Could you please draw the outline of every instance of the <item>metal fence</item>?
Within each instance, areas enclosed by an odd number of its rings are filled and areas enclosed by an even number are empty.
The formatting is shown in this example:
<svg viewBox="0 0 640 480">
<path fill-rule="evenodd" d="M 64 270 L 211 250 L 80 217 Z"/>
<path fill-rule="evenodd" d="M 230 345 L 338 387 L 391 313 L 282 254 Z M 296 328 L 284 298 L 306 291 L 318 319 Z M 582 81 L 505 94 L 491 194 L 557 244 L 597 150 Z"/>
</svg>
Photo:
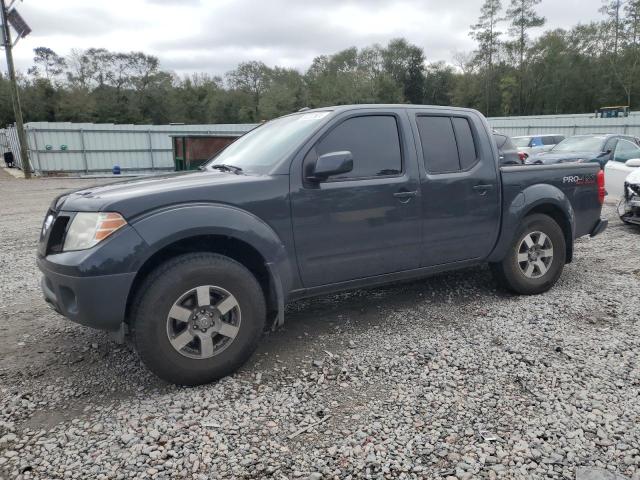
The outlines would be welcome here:
<svg viewBox="0 0 640 480">
<path fill-rule="evenodd" d="M 568 136 L 572 135 L 593 133 L 597 134 L 616 133 L 640 136 L 640 112 L 632 112 L 628 117 L 612 118 L 595 118 L 594 114 L 557 115 L 512 117 L 494 117 L 488 119 L 490 126 L 500 132 L 510 136 L 551 133 L 556 133 Z"/>
<path fill-rule="evenodd" d="M 76 174 L 87 175 L 111 172 L 114 165 L 119 165 L 123 172 L 140 173 L 174 169 L 171 135 L 204 134 L 226 136 L 239 136 L 254 128 L 255 124 L 181 125 L 126 125 L 56 122 L 30 122 L 25 125 L 29 156 L 32 168 L 40 175 L 60 174 Z M 619 118 L 595 118 L 595 114 L 555 115 L 519 117 L 495 117 L 487 119 L 492 128 L 511 136 L 544 133 L 557 133 L 567 135 L 586 133 L 621 133 L 640 136 L 640 112 L 631 112 L 630 116 Z M 20 149 L 15 126 L 0 130 L 0 147 L 13 151 L 15 164 L 21 168 Z"/>
<path fill-rule="evenodd" d="M 5 152 L 10 151 L 7 135 L 7 133 L 5 129 L 0 129 L 0 153 L 4 155 Z"/>
<path fill-rule="evenodd" d="M 113 165 L 118 165 L 123 172 L 140 173 L 175 169 L 170 135 L 207 134 L 214 136 L 239 136 L 254 128 L 256 124 L 182 125 L 126 125 L 56 122 L 30 122 L 25 125 L 29 156 L 32 168 L 36 173 L 44 175 L 59 174 L 98 174 L 112 171 Z M 18 138 L 15 126 L 10 126 L 4 132 L 8 146 L 13 153 L 16 165 L 22 168 Z"/>
</svg>

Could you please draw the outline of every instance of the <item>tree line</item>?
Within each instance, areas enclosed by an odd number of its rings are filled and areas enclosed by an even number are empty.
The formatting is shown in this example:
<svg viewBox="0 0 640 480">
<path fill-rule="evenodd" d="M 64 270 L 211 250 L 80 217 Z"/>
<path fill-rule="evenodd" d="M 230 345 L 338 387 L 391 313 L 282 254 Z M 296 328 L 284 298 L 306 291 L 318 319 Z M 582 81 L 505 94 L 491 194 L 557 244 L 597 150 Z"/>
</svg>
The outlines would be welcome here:
<svg viewBox="0 0 640 480">
<path fill-rule="evenodd" d="M 267 65 L 258 61 L 243 62 L 222 77 L 199 73 L 183 77 L 162 69 L 157 57 L 140 52 L 114 52 L 99 48 L 72 51 L 68 56 L 61 56 L 46 46 L 34 49 L 33 66 L 19 76 L 19 87 L 26 121 L 59 121 L 163 124 L 177 122 L 190 124 L 259 122 L 306 107 L 356 103 L 407 103 L 462 106 L 476 108 L 488 116 L 572 113 L 590 112 L 605 105 L 627 105 L 640 108 L 639 82 L 640 60 L 640 0 L 603 0 L 600 20 L 567 28 L 541 31 L 547 21 L 536 10 L 540 0 L 484 0 L 478 19 L 468 30 L 476 45 L 475 51 L 454 53 L 454 62 L 428 61 L 428 51 L 401 38 L 359 49 L 354 47 L 333 54 L 317 56 L 306 71 Z M 14 121 L 7 78 L 3 75 L 0 79 L 0 121 L 4 125 Z"/>
</svg>

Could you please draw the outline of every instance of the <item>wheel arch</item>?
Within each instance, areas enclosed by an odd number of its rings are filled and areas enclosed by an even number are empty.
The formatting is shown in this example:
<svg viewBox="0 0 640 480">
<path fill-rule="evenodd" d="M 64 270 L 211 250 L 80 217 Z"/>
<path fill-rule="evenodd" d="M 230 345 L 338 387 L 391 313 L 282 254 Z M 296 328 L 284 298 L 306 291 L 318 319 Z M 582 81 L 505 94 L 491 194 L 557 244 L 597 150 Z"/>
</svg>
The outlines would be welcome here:
<svg viewBox="0 0 640 480">
<path fill-rule="evenodd" d="M 219 235 L 198 235 L 184 238 L 169 244 L 158 250 L 148 257 L 137 272 L 127 297 L 125 312 L 125 320 L 128 324 L 130 320 L 131 307 L 145 280 L 153 270 L 168 260 L 184 254 L 203 252 L 218 253 L 234 260 L 246 267 L 254 276 L 260 285 L 264 294 L 268 312 L 278 311 L 278 305 L 273 280 L 266 261 L 259 251 L 249 244 L 241 240 L 231 237 Z"/>
<path fill-rule="evenodd" d="M 552 203 L 542 203 L 528 210 L 523 217 L 523 219 L 534 214 L 543 214 L 553 219 L 560 227 L 564 235 L 566 248 L 566 263 L 571 263 L 573 256 L 573 232 L 571 222 L 568 217 L 560 207 Z"/>
<path fill-rule="evenodd" d="M 499 240 L 488 258 L 488 262 L 497 262 L 503 259 L 510 246 L 517 231 L 525 217 L 538 213 L 547 215 L 557 222 L 564 234 L 566 246 L 566 263 L 570 263 L 573 258 L 573 240 L 575 236 L 575 214 L 570 201 L 561 189 L 549 184 L 536 184 L 525 189 L 513 198 L 512 202 L 504 208 L 500 235 Z"/>
<path fill-rule="evenodd" d="M 136 260 L 136 273 L 127 298 L 125 313 L 125 322 L 129 323 L 132 304 L 145 278 L 159 265 L 170 258 L 183 254 L 197 252 L 206 252 L 217 253 L 228 256 L 243 265 L 255 276 L 263 290 L 270 318 L 275 320 L 274 325 L 283 323 L 285 295 L 293 281 L 292 270 L 284 245 L 274 230 L 257 217 L 246 211 L 224 205 L 199 204 L 179 206 L 147 216 L 132 225 L 149 246 L 141 257 Z"/>
</svg>

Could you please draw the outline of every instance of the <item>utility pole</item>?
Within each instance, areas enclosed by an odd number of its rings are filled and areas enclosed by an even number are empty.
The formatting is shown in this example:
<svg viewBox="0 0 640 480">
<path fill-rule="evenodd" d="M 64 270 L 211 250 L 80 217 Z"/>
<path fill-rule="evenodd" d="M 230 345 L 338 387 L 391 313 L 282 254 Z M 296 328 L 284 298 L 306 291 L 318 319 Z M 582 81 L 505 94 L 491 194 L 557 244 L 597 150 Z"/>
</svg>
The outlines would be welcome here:
<svg viewBox="0 0 640 480">
<path fill-rule="evenodd" d="M 20 153 L 22 164 L 22 168 L 25 179 L 31 178 L 31 168 L 28 156 L 26 139 L 20 102 L 14 65 L 12 51 L 13 44 L 12 44 L 10 28 L 7 19 L 7 9 L 5 4 L 5 0 L 0 0 L 0 6 L 2 19 L 2 38 L 7 60 L 7 67 L 10 79 L 10 87 L 14 112 L 16 121 L 16 126 L 20 148 Z"/>
</svg>

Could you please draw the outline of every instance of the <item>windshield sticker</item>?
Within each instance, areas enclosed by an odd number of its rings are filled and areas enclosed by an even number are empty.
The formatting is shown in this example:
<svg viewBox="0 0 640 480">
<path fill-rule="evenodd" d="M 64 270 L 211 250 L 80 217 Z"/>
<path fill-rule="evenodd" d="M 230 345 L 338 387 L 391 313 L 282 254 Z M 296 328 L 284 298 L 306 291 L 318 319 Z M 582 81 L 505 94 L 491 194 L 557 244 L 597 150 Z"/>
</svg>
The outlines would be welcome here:
<svg viewBox="0 0 640 480">
<path fill-rule="evenodd" d="M 331 113 L 330 111 L 321 111 L 323 112 L 319 112 L 307 113 L 300 116 L 299 121 L 319 120 L 325 117 Z"/>
</svg>

